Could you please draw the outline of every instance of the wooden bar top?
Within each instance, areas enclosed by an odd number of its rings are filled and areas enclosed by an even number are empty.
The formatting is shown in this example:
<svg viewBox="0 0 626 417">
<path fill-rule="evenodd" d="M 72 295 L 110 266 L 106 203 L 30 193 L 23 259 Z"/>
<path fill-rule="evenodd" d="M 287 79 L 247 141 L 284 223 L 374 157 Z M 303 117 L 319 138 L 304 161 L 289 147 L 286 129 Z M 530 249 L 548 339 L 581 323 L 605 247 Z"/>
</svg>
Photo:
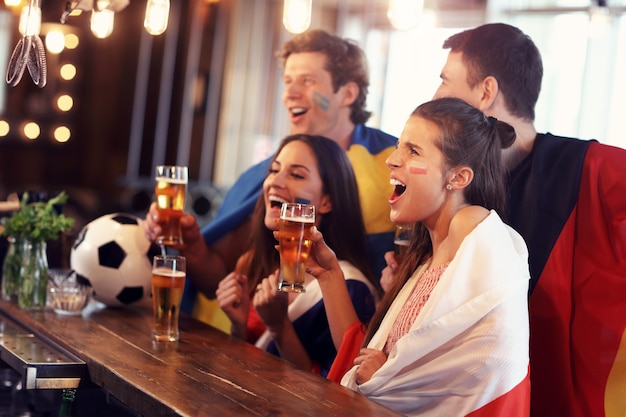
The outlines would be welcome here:
<svg viewBox="0 0 626 417">
<path fill-rule="evenodd" d="M 309 372 L 299 370 L 285 361 L 187 316 L 180 318 L 180 341 L 175 343 L 155 343 L 150 336 L 152 325 L 152 308 L 148 299 L 140 304 L 121 308 L 100 308 L 78 316 L 59 316 L 51 310 L 36 312 L 23 311 L 16 304 L 0 301 L 0 311 L 36 335 L 57 345 L 87 363 L 88 380 L 103 388 L 135 411 L 146 417 L 167 416 L 319 416 L 397 416 L 400 415 L 348 389 Z"/>
</svg>

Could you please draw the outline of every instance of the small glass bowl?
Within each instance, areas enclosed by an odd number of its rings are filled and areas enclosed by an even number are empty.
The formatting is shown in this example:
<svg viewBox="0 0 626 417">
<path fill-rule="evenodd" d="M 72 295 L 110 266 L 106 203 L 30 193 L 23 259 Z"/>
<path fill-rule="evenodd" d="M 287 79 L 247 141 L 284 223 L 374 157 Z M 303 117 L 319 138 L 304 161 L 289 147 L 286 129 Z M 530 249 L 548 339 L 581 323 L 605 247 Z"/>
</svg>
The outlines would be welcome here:
<svg viewBox="0 0 626 417">
<path fill-rule="evenodd" d="M 51 270 L 49 274 L 50 278 L 48 288 L 48 304 L 57 314 L 66 315 L 80 315 L 89 302 L 92 291 L 91 287 L 83 285 L 76 280 L 76 274 L 70 270 Z"/>
</svg>

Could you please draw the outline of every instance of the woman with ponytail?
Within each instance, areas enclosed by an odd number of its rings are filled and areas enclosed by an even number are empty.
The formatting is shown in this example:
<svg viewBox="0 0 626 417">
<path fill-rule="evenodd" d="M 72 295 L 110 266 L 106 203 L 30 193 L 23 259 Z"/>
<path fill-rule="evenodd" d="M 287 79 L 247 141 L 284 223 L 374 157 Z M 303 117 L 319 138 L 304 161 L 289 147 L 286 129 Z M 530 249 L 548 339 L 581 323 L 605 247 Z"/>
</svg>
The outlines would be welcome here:
<svg viewBox="0 0 626 417">
<path fill-rule="evenodd" d="M 491 118 L 459 99 L 444 98 L 421 104 L 410 116 L 399 139 L 397 148 L 387 159 L 393 191 L 389 199 L 391 220 L 397 224 L 413 224 L 413 232 L 408 251 L 393 275 L 394 279 L 367 328 L 359 322 L 345 298 L 344 281 L 334 255 L 325 244 L 320 232 L 316 232 L 310 267 L 322 290 L 330 327 L 345 334 L 329 377 L 392 409 L 407 415 L 496 415 L 521 416 L 529 413 L 528 343 L 529 335 L 527 296 L 529 275 L 526 246 L 520 235 L 504 223 L 506 172 L 501 160 L 501 151 L 513 143 L 516 134 L 510 125 Z"/>
</svg>

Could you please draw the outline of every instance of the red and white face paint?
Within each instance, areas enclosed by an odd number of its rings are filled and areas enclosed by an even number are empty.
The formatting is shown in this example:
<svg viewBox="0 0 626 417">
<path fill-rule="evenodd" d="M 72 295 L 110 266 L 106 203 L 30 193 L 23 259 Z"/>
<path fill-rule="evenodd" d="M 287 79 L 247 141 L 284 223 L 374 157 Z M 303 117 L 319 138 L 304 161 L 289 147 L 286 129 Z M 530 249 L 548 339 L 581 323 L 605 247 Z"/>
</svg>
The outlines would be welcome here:
<svg viewBox="0 0 626 417">
<path fill-rule="evenodd" d="M 437 145 L 440 134 L 439 129 L 435 124 L 420 117 L 411 116 L 407 122 L 398 142 L 397 149 L 387 158 L 387 164 L 390 169 L 390 183 L 395 187 L 389 199 L 391 221 L 400 224 L 408 224 L 418 222 L 433 222 L 446 199 L 444 176 L 446 169 L 443 154 Z"/>
<path fill-rule="evenodd" d="M 407 165 L 408 165 L 409 171 L 410 174 L 421 175 L 427 175 L 427 165 L 425 162 L 417 161 L 409 161 Z"/>
</svg>

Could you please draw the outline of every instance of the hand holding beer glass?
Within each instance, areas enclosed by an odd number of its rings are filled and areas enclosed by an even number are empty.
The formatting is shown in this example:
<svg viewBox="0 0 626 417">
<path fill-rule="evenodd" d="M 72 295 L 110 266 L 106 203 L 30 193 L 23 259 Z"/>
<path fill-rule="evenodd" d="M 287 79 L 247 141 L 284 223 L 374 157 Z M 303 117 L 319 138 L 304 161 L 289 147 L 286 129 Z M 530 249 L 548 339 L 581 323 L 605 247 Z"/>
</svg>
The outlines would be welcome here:
<svg viewBox="0 0 626 417">
<path fill-rule="evenodd" d="M 157 237 L 156 243 L 160 245 L 175 245 L 183 243 L 180 221 L 184 210 L 188 178 L 188 169 L 184 166 L 177 166 L 159 165 L 156 168 L 155 183 L 155 191 L 157 206 L 159 214 L 158 223 L 162 231 L 161 235 Z"/>
<path fill-rule="evenodd" d="M 166 255 L 164 256 L 155 256 L 153 260 L 152 281 L 152 290 L 154 321 L 154 326 L 152 332 L 152 336 L 155 341 L 177 341 L 179 338 L 179 331 L 178 327 L 179 313 L 184 290 L 186 274 L 186 262 L 185 258 L 181 256 Z"/>
<path fill-rule="evenodd" d="M 291 203 L 282 203 L 278 233 L 279 241 L 280 263 L 280 273 L 278 287 L 279 291 L 305 292 L 305 277 L 306 269 L 305 265 L 310 253 L 311 247 L 313 243 L 311 236 L 310 228 L 315 224 L 315 206 L 309 204 Z"/>
</svg>

